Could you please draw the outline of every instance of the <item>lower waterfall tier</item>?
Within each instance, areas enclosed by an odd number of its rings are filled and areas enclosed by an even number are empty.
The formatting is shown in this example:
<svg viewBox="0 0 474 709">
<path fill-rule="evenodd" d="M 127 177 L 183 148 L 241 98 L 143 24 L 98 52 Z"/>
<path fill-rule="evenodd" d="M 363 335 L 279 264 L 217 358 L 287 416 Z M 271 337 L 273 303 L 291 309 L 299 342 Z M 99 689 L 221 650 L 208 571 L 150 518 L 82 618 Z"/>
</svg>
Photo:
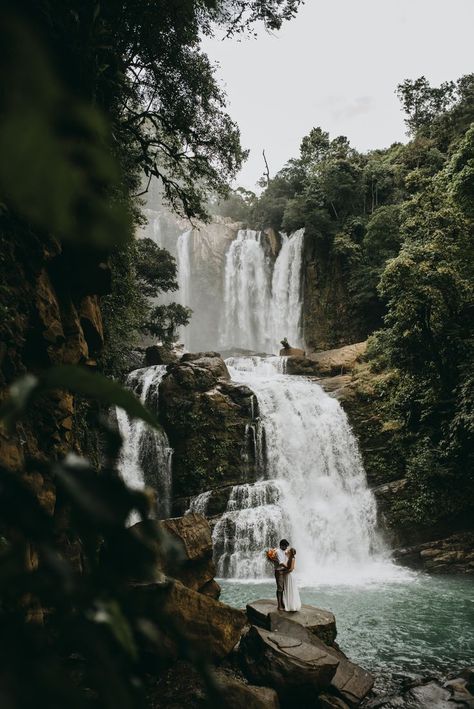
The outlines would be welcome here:
<svg viewBox="0 0 474 709">
<path fill-rule="evenodd" d="M 376 506 L 374 496 L 368 487 L 358 448 L 345 414 L 337 401 L 324 392 L 318 384 L 310 379 L 285 375 L 283 359 L 253 357 L 227 360 L 229 371 L 234 381 L 249 386 L 256 394 L 259 411 L 259 423 L 266 443 L 262 479 L 250 484 L 237 485 L 230 489 L 226 509 L 215 525 L 213 535 L 218 573 L 222 577 L 248 579 L 262 578 L 271 574 L 271 568 L 265 557 L 265 549 L 276 545 L 281 537 L 287 537 L 297 550 L 297 567 L 300 578 L 306 580 L 350 574 L 356 578 L 395 572 L 376 528 Z M 207 512 L 214 493 L 206 492 L 192 503 L 191 509 Z"/>
</svg>

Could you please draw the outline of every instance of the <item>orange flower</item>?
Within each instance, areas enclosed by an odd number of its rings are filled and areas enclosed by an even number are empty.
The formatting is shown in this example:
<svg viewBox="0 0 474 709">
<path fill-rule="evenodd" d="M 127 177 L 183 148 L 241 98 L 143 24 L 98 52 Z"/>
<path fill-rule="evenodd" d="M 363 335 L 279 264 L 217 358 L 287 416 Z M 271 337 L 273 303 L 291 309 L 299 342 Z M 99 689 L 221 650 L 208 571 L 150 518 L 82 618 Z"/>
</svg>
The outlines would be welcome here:
<svg viewBox="0 0 474 709">
<path fill-rule="evenodd" d="M 268 559 L 273 562 L 277 561 L 277 553 L 276 549 L 269 549 L 266 553 Z"/>
</svg>

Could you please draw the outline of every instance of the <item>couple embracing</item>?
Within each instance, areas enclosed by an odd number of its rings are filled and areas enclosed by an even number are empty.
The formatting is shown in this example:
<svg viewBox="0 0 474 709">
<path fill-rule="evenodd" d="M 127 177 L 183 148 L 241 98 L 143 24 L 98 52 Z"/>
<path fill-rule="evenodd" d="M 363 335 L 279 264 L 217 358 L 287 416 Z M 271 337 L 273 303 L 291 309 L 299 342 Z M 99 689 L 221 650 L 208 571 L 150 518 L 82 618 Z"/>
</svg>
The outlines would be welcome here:
<svg viewBox="0 0 474 709">
<path fill-rule="evenodd" d="M 291 612 L 301 610 L 301 602 L 299 593 L 294 576 L 296 550 L 292 548 L 286 539 L 282 539 L 279 544 L 279 548 L 268 551 L 268 556 L 275 566 L 275 577 L 277 589 L 276 595 L 279 612 L 284 610 Z"/>
</svg>

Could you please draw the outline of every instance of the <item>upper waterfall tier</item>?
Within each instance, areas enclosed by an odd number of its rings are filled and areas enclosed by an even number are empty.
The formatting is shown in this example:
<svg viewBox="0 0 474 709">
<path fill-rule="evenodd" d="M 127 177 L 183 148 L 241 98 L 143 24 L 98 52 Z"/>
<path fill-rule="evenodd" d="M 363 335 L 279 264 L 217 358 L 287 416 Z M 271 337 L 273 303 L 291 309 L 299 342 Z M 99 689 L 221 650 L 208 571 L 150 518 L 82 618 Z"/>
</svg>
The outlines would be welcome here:
<svg viewBox="0 0 474 709">
<path fill-rule="evenodd" d="M 297 347 L 302 345 L 301 322 L 301 272 L 302 250 L 304 231 L 300 230 L 289 237 L 282 235 L 282 243 L 280 251 L 274 264 L 265 252 L 262 242 L 262 233 L 251 230 L 241 230 L 229 249 L 226 258 L 224 285 L 224 307 L 221 321 L 219 346 L 225 349 L 237 347 L 262 352 L 274 352 L 280 350 L 280 342 L 285 336 L 292 345 Z"/>
<path fill-rule="evenodd" d="M 258 352 L 276 353 L 280 348 L 280 341 L 286 337 L 292 346 L 302 346 L 301 315 L 302 308 L 301 285 L 302 257 L 304 234 L 302 229 L 289 236 L 282 234 L 272 247 L 265 233 L 252 230 L 240 230 L 232 232 L 228 225 L 211 224 L 207 230 L 185 232 L 178 239 L 178 268 L 181 303 L 193 308 L 191 323 L 181 334 L 187 349 L 246 349 Z M 217 238 L 222 231 L 222 239 Z"/>
</svg>

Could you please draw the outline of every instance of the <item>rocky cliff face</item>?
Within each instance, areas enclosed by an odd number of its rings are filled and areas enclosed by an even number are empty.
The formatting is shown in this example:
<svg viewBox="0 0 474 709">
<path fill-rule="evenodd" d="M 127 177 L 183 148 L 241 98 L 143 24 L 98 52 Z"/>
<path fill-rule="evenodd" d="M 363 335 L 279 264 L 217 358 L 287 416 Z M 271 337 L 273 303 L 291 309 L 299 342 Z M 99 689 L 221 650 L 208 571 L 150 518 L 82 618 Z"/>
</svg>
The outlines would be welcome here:
<svg viewBox="0 0 474 709">
<path fill-rule="evenodd" d="M 325 350 L 365 339 L 368 333 L 364 332 L 353 316 L 350 305 L 351 301 L 347 288 L 347 279 L 342 265 L 335 255 L 327 256 L 306 237 L 303 260 L 303 327 L 304 339 L 308 350 Z"/>
<path fill-rule="evenodd" d="M 168 373 L 160 383 L 160 416 L 174 451 L 173 458 L 173 493 L 176 512 L 184 511 L 188 505 L 189 498 L 210 489 L 219 488 L 256 480 L 256 464 L 253 438 L 248 435 L 249 429 L 255 422 L 256 408 L 253 393 L 248 387 L 230 382 L 230 377 L 224 362 L 216 352 L 185 354 L 177 364 L 169 366 Z"/>
<path fill-rule="evenodd" d="M 4 233 L 1 237 L 0 279 L 1 283 L 2 316 L 0 323 L 0 402 L 6 397 L 9 385 L 27 371 L 35 373 L 50 365 L 79 363 L 92 366 L 103 344 L 103 330 L 98 297 L 109 290 L 110 275 L 107 265 L 98 259 L 94 262 L 82 263 L 81 259 L 52 239 L 41 241 L 27 231 L 22 235 Z M 30 469 L 47 458 L 63 455 L 67 450 L 78 449 L 79 443 L 74 424 L 77 411 L 74 398 L 64 392 L 58 391 L 42 398 L 11 435 L 0 429 L 0 463 L 12 469 L 22 469 L 27 459 Z"/>
</svg>

